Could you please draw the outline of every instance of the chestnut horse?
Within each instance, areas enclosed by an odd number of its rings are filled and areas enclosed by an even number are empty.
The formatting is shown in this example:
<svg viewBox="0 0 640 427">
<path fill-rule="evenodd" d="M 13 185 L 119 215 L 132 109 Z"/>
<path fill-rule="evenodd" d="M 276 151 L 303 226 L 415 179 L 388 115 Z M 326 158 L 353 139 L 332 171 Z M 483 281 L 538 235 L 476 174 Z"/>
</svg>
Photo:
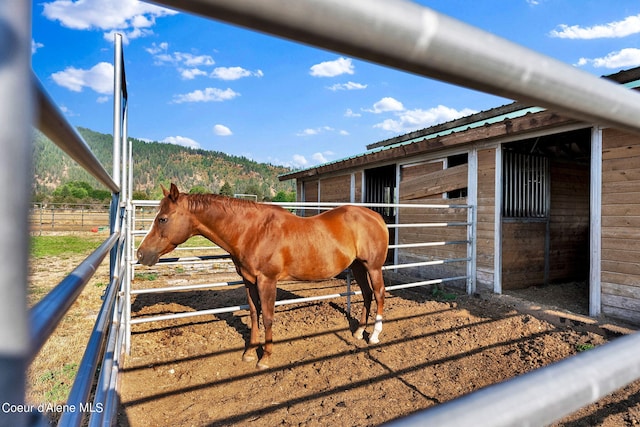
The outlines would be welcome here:
<svg viewBox="0 0 640 427">
<path fill-rule="evenodd" d="M 243 361 L 255 360 L 256 351 L 259 346 L 258 319 L 261 311 L 265 330 L 265 343 L 262 356 L 256 366 L 263 369 L 268 367 L 273 348 L 272 329 L 275 307 L 277 280 L 316 280 L 332 278 L 350 266 L 364 297 L 364 308 L 354 337 L 362 340 L 374 294 L 377 304 L 377 317 L 368 342 L 376 344 L 381 331 L 385 288 L 382 272 L 388 249 L 388 230 L 381 216 L 370 209 L 353 206 L 342 206 L 308 218 L 299 217 L 280 207 L 209 194 L 184 194 L 172 183 L 169 191 L 162 187 L 164 196 L 160 203 L 159 211 L 150 230 L 137 251 L 139 263 L 149 266 L 155 264 L 160 256 L 169 252 L 192 236 L 201 235 L 212 241 L 230 254 L 238 273 L 243 279 L 246 288 L 250 311 L 251 325 L 250 339 L 243 355 Z"/>
</svg>

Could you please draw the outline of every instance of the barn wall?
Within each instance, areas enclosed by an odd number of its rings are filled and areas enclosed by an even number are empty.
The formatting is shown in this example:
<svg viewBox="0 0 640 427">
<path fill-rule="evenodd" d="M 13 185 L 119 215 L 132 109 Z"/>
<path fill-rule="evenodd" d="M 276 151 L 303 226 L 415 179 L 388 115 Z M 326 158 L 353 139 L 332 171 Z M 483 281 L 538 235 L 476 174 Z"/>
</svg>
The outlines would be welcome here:
<svg viewBox="0 0 640 427">
<path fill-rule="evenodd" d="M 314 179 L 316 180 L 303 181 L 304 191 L 304 198 L 303 202 L 318 202 L 319 190 L 319 179 Z M 316 210 L 308 209 L 304 209 L 299 214 L 303 216 L 310 216 L 320 213 Z"/>
<path fill-rule="evenodd" d="M 346 175 L 336 176 L 337 177 L 324 178 L 320 180 L 320 202 L 350 202 L 351 180 L 351 174 Z"/>
<path fill-rule="evenodd" d="M 544 284 L 544 260 L 546 233 L 546 221 L 508 220 L 503 220 L 502 227 L 502 290 L 515 289 Z"/>
<path fill-rule="evenodd" d="M 603 133 L 602 190 L 602 261 L 601 266 L 602 312 L 607 315 L 640 324 L 640 249 L 640 138 L 612 129 L 605 129 Z"/>
<path fill-rule="evenodd" d="M 584 165 L 552 162 L 551 167 L 550 241 L 549 280 L 553 282 L 572 280 L 585 280 L 589 273 L 589 250 L 590 208 L 589 202 L 590 192 L 590 173 L 589 166 Z"/>
<path fill-rule="evenodd" d="M 478 150 L 478 171 L 477 212 L 476 216 L 477 220 L 477 234 L 476 243 L 477 265 L 477 284 L 478 288 L 489 290 L 493 290 L 494 275 L 495 221 L 495 197 L 496 149 L 492 149 Z"/>
<path fill-rule="evenodd" d="M 443 198 L 446 192 L 467 187 L 467 164 L 444 169 L 444 161 L 429 161 L 401 166 L 399 189 L 400 203 L 453 204 L 466 204 L 466 197 L 453 199 Z M 466 227 L 440 227 L 436 228 L 398 228 L 398 243 L 402 244 L 428 242 L 466 240 Z M 400 263 L 405 263 L 467 257 L 466 256 L 466 244 L 398 249 L 398 259 Z M 423 209 L 403 208 L 398 211 L 398 223 L 449 222 L 465 222 L 467 218 L 467 209 Z M 403 270 L 401 274 L 410 275 L 416 278 L 430 279 L 448 276 L 466 275 L 466 263 L 461 262 L 435 266 L 421 267 Z"/>
</svg>

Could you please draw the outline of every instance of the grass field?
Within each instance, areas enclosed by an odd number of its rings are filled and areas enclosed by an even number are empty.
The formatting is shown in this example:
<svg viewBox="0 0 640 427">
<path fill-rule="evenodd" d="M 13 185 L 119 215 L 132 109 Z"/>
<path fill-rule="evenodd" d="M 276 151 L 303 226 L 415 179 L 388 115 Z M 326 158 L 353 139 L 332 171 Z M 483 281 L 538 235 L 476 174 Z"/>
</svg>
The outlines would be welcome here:
<svg viewBox="0 0 640 427">
<path fill-rule="evenodd" d="M 65 404 L 75 377 L 99 309 L 102 303 L 101 297 L 108 283 L 108 263 L 103 263 L 48 341 L 43 347 L 29 367 L 27 379 L 27 402 L 34 405 L 45 404 Z M 30 253 L 28 291 L 28 303 L 31 307 L 41 299 L 107 238 L 106 233 L 88 233 L 79 235 L 35 236 L 30 239 Z M 54 420 L 60 414 L 50 414 Z"/>
</svg>

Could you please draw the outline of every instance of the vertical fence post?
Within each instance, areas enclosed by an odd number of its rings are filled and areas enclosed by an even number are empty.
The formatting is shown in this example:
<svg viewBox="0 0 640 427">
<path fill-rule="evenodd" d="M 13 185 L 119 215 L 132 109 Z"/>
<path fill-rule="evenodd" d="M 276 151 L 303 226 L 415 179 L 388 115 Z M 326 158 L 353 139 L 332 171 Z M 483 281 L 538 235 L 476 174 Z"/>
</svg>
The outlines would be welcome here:
<svg viewBox="0 0 640 427">
<path fill-rule="evenodd" d="M 3 154 L 0 158 L 0 182 L 11 184 L 11 191 L 6 192 L 4 201 L 0 205 L 0 232 L 5 242 L 0 247 L 0 405 L 24 405 L 26 370 L 29 346 L 26 301 L 28 250 L 28 223 L 29 213 L 31 140 L 34 105 L 34 95 L 30 60 L 31 30 L 31 2 L 20 0 L 0 1 L 0 111 L 0 148 Z M 0 426 L 26 426 L 27 414 L 22 411 L 4 411 L 0 411 Z"/>
<path fill-rule="evenodd" d="M 473 147 L 468 154 L 468 173 L 467 202 L 468 206 L 467 211 L 467 239 L 469 242 L 467 246 L 467 258 L 470 258 L 467 262 L 467 280 L 466 289 L 468 294 L 472 294 L 476 292 L 477 256 L 476 258 L 477 228 L 477 209 L 478 187 L 478 163 L 477 148 Z"/>
</svg>

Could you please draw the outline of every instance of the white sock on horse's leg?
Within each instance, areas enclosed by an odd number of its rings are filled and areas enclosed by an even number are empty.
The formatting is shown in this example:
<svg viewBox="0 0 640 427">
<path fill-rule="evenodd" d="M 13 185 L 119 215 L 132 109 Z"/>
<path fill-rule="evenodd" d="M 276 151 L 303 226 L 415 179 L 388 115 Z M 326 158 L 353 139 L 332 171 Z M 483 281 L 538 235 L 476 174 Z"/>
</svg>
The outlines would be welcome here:
<svg viewBox="0 0 640 427">
<path fill-rule="evenodd" d="M 374 326 L 374 330 L 370 337 L 369 342 L 373 344 L 379 343 L 379 334 L 381 333 L 382 329 L 382 319 L 383 319 L 381 315 L 376 315 L 376 320 Z"/>
<path fill-rule="evenodd" d="M 361 327 L 360 327 L 355 331 L 353 335 L 354 337 L 355 338 L 359 340 L 363 339 L 363 333 L 365 329 L 365 327 L 363 326 Z"/>
</svg>

